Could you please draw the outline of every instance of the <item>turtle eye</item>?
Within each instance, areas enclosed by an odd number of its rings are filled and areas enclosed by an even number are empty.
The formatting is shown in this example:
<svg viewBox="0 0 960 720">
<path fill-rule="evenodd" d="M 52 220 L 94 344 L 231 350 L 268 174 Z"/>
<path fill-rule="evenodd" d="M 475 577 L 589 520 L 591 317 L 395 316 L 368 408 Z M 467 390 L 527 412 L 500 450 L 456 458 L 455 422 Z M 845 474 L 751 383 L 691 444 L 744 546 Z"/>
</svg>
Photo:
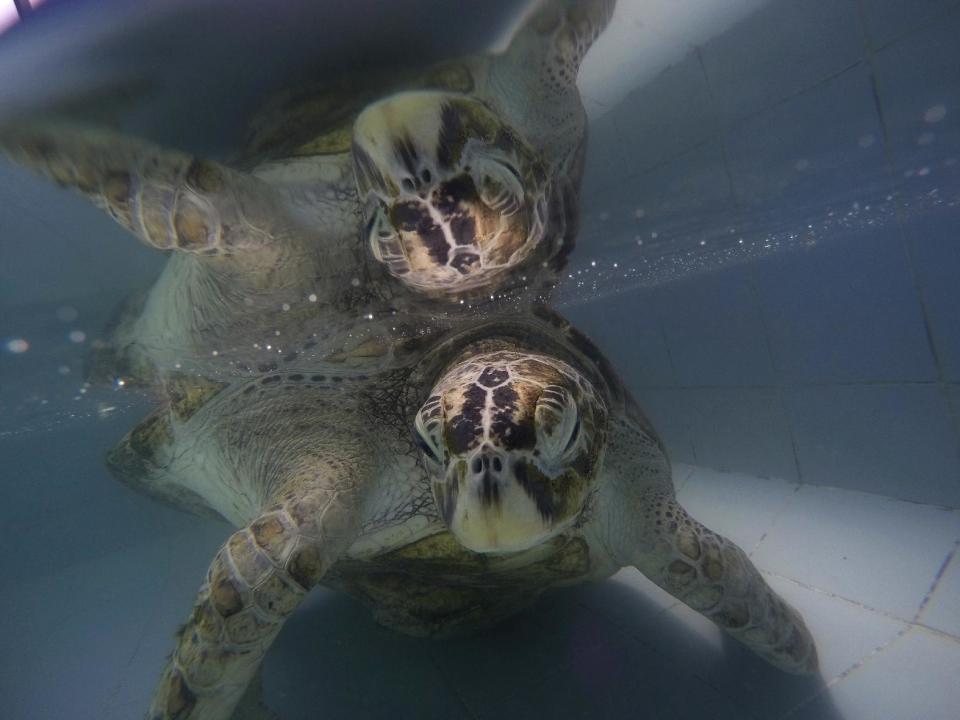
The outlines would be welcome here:
<svg viewBox="0 0 960 720">
<path fill-rule="evenodd" d="M 581 426 L 580 414 L 578 413 L 573 429 L 571 431 L 569 439 L 563 451 L 565 453 L 569 452 L 579 437 Z"/>
<path fill-rule="evenodd" d="M 427 457 L 435 462 L 440 462 L 440 458 L 439 455 L 432 445 L 417 431 L 414 435 L 416 444 Z"/>
</svg>

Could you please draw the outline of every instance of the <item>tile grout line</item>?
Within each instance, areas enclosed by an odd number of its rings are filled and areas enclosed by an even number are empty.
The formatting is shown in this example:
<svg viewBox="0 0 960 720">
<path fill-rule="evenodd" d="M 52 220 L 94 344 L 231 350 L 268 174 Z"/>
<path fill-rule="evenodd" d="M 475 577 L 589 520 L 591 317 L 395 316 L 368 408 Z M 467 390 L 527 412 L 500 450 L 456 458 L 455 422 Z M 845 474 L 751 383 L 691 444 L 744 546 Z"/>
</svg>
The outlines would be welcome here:
<svg viewBox="0 0 960 720">
<path fill-rule="evenodd" d="M 857 600 L 852 599 L 836 593 L 781 574 L 777 572 L 761 569 L 762 573 L 781 580 L 789 582 L 811 592 L 851 605 L 861 610 L 875 614 L 904 625 L 908 629 L 914 626 L 914 622 L 890 612 L 873 607 Z"/>
<path fill-rule="evenodd" d="M 887 171 L 894 193 L 895 220 L 905 264 L 921 311 L 928 350 L 936 372 L 936 382 L 953 426 L 954 435 L 960 441 L 960 411 L 955 405 L 948 389 L 941 356 L 930 316 L 928 304 L 915 259 L 911 240 L 907 232 L 907 211 L 902 198 L 902 184 L 896 173 L 896 159 L 885 114 L 880 83 L 875 62 L 877 51 L 867 24 L 864 0 L 857 0 L 858 16 L 863 35 L 876 114 L 880 125 L 884 155 Z M 904 34 L 901 39 L 911 36 L 928 25 L 923 21 L 917 28 Z M 930 20 L 930 26 L 941 13 L 936 13 Z M 945 17 L 954 11 L 955 7 L 942 13 Z M 881 49 L 888 47 L 898 41 L 894 40 L 884 45 Z M 960 458 L 960 442 L 956 449 Z"/>
<path fill-rule="evenodd" d="M 442 664 L 438 662 L 433 652 L 428 652 L 429 663 L 443 680 L 443 684 L 451 693 L 459 705 L 461 709 L 470 720 L 479 720 L 479 716 L 469 706 L 454 683 L 444 670 Z"/>
<path fill-rule="evenodd" d="M 908 625 L 903 628 L 891 639 L 875 648 L 861 659 L 824 684 L 823 688 L 816 694 L 800 702 L 778 720 L 787 720 L 803 708 L 824 695 L 829 694 L 830 690 L 865 665 L 871 660 L 902 638 L 911 630 L 912 626 Z"/>
<path fill-rule="evenodd" d="M 726 141 L 726 134 L 722 125 L 721 114 L 716 93 L 713 88 L 705 63 L 701 47 L 697 46 L 694 50 L 707 92 L 715 119 L 715 130 L 709 137 L 715 137 L 720 149 L 723 166 L 727 182 L 727 188 L 734 208 L 737 213 L 742 215 L 744 211 L 737 192 L 733 178 L 729 152 Z"/>
<path fill-rule="evenodd" d="M 666 353 L 671 376 L 677 382 L 679 377 L 671 350 L 669 340 L 662 319 L 661 313 L 656 311 L 656 318 L 657 328 Z M 698 462 L 697 446 L 694 440 L 694 434 L 691 426 L 687 422 L 683 422 L 683 427 L 692 457 L 692 462 L 688 464 L 695 466 Z"/>
<path fill-rule="evenodd" d="M 920 20 L 918 24 L 912 28 L 908 29 L 878 45 L 873 49 L 877 52 L 883 51 L 898 44 L 908 38 L 931 27 L 940 20 L 948 16 L 952 13 L 960 9 L 960 2 L 954 2 L 954 4 L 933 13 L 930 16 Z M 858 3 L 863 1 L 858 0 Z"/>
<path fill-rule="evenodd" d="M 769 570 L 761 570 L 761 573 L 793 584 L 812 592 L 856 607 L 861 610 L 880 616 L 905 626 L 903 632 L 915 629 L 923 629 L 952 642 L 960 643 L 960 636 L 951 633 L 925 624 L 916 620 L 908 620 L 889 612 L 875 608 L 858 601 L 777 573 Z M 960 544 L 960 540 L 948 556 L 951 559 Z M 937 578 L 937 583 L 943 571 L 947 564 L 946 561 Z M 928 597 L 921 604 L 921 609 L 926 602 Z M 919 616 L 919 611 L 915 617 Z"/>
<path fill-rule="evenodd" d="M 751 111 L 741 116 L 737 116 L 726 120 L 720 118 L 721 132 L 726 129 L 755 119 L 768 112 L 817 89 L 835 80 L 844 74 L 863 64 L 864 59 L 859 59 L 840 69 L 826 75 L 808 85 L 781 98 L 759 109 Z"/>
<path fill-rule="evenodd" d="M 749 265 L 746 273 L 751 293 L 757 306 L 758 317 L 764 336 L 764 344 L 766 348 L 769 362 L 776 381 L 774 386 L 789 434 L 793 460 L 798 482 L 803 484 L 804 478 L 801 465 L 795 425 L 786 398 L 786 385 L 773 342 L 756 279 L 756 265 Z"/>
<path fill-rule="evenodd" d="M 925 507 L 953 513 L 960 511 L 960 507 L 930 503 L 906 498 L 902 498 L 859 489 L 820 484 L 811 482 L 795 481 L 777 477 L 767 478 L 745 472 L 729 471 L 724 471 L 697 464 L 697 468 L 714 472 L 725 475 L 737 474 L 769 482 L 777 481 L 792 485 L 797 485 L 799 489 L 805 487 L 815 489 L 823 489 L 858 495 L 863 495 L 888 501 Z"/>
<path fill-rule="evenodd" d="M 788 498 L 784 502 L 782 506 L 775 513 L 769 525 L 762 534 L 760 538 L 747 554 L 751 559 L 756 552 L 780 519 L 794 501 L 797 495 L 803 486 L 803 483 L 796 483 L 796 486 Z"/>
<path fill-rule="evenodd" d="M 643 636 L 616 618 L 599 613 L 606 623 L 622 631 L 634 641 L 656 656 L 670 662 L 670 655 L 647 643 Z M 696 672 L 690 672 L 689 675 L 702 682 L 722 697 L 733 703 L 737 703 L 737 699 L 733 696 L 729 695 L 708 679 Z M 690 608 L 681 601 L 675 599 L 671 604 L 653 613 L 653 617 L 658 617 L 670 613 L 679 606 Z M 593 612 L 597 612 L 595 608 L 581 602 L 577 602 L 580 608 Z M 749 720 L 761 720 L 752 714 Z M 643 573 L 638 573 L 643 577 Z"/>
<path fill-rule="evenodd" d="M 947 554 L 936 574 L 911 623 L 919 626 L 921 616 L 932 598 L 948 568 L 960 549 L 960 538 L 954 542 L 953 548 Z"/>
</svg>

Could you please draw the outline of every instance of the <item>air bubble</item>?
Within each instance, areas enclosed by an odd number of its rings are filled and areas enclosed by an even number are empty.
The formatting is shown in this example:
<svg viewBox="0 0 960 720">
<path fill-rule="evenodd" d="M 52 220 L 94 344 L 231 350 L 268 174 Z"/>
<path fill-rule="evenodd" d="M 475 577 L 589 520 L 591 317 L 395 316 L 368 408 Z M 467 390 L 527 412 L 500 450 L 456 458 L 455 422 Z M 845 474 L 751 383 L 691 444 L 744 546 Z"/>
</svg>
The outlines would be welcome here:
<svg viewBox="0 0 960 720">
<path fill-rule="evenodd" d="M 67 323 L 75 321 L 79 316 L 77 309 L 71 306 L 62 306 L 56 310 L 56 316 L 61 321 Z"/>
<path fill-rule="evenodd" d="M 930 124 L 938 123 L 946 117 L 947 112 L 946 107 L 942 104 L 937 104 L 927 109 L 924 114 L 924 121 Z"/>
</svg>

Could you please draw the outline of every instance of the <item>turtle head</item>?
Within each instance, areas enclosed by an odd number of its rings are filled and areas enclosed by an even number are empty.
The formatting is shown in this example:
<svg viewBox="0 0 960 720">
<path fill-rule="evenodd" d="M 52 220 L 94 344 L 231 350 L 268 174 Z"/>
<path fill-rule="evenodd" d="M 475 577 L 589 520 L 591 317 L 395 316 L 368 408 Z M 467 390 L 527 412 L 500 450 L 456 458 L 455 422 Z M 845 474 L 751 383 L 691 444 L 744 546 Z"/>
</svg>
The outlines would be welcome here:
<svg viewBox="0 0 960 720">
<path fill-rule="evenodd" d="M 402 92 L 368 106 L 354 123 L 352 153 L 359 194 L 364 208 L 367 241 L 374 257 L 411 289 L 434 296 L 454 298 L 468 293 L 499 289 L 543 239 L 547 210 L 547 178 L 542 160 L 519 133 L 480 100 L 464 95 L 435 91 Z"/>
<path fill-rule="evenodd" d="M 592 387 L 575 369 L 553 358 L 534 354 L 501 351 L 479 355 L 452 366 L 437 384 L 415 418 L 415 433 L 432 477 L 433 492 L 439 512 L 450 530 L 464 546 L 477 552 L 506 552 L 524 550 L 551 538 L 577 521 L 597 476 L 606 436 L 606 409 Z"/>
</svg>

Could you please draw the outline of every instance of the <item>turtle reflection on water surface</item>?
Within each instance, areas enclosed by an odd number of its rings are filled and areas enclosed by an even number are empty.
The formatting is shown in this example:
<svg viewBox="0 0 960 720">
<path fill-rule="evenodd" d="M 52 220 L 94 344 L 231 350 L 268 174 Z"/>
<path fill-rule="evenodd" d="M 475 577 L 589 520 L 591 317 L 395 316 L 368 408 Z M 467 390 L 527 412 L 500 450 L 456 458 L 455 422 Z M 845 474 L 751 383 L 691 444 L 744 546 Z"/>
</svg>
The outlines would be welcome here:
<svg viewBox="0 0 960 720">
<path fill-rule="evenodd" d="M 0 129 L 0 144 L 14 160 L 82 192 L 146 244 L 172 253 L 164 272 L 147 296 L 129 306 L 118 321 L 109 355 L 98 362 L 98 375 L 118 374 L 130 382 L 150 382 L 174 369 L 209 374 L 215 368 L 244 372 L 276 361 L 275 343 L 300 353 L 307 342 L 317 358 L 342 341 L 363 317 L 441 312 L 464 316 L 496 294 L 520 305 L 543 300 L 570 250 L 577 223 L 579 188 L 585 149 L 586 117 L 575 81 L 580 61 L 610 18 L 613 0 L 547 3 L 518 30 L 505 52 L 466 57 L 427 69 L 361 73 L 317 87 L 296 87 L 268 103 L 253 121 L 246 146 L 228 166 L 106 131 L 38 121 Z"/>
</svg>

